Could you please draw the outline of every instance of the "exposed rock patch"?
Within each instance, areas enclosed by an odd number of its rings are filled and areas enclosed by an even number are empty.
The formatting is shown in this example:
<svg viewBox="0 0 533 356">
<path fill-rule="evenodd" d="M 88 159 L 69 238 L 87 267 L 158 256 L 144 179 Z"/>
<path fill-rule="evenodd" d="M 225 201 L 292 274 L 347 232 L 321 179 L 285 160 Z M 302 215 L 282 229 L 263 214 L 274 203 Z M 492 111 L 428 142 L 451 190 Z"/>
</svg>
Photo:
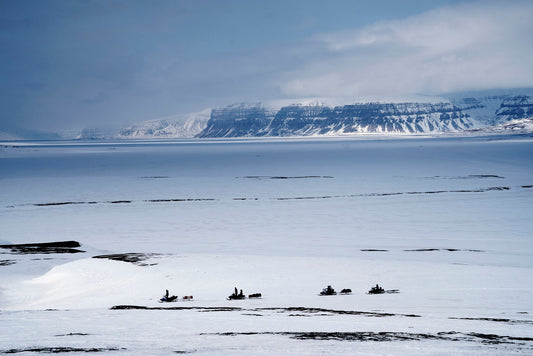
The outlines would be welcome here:
<svg viewBox="0 0 533 356">
<path fill-rule="evenodd" d="M 1 249 L 9 249 L 11 254 L 39 254 L 72 253 L 81 253 L 86 252 L 76 248 L 82 246 L 76 241 L 62 241 L 58 242 L 38 243 L 0 245 Z"/>
<path fill-rule="evenodd" d="M 93 258 L 102 259 L 107 259 L 131 263 L 141 266 L 148 266 L 157 265 L 157 263 L 147 264 L 143 262 L 149 259 L 160 255 L 161 254 L 149 253 L 124 253 L 120 254 L 115 254 L 101 255 L 93 256 Z"/>
</svg>

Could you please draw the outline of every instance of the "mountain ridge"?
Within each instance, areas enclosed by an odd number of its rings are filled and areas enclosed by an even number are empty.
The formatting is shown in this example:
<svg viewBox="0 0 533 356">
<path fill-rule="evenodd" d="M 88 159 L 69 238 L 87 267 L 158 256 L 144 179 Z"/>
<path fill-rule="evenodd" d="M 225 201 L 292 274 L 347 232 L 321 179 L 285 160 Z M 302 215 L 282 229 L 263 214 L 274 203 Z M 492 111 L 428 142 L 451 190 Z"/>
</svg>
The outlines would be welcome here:
<svg viewBox="0 0 533 356">
<path fill-rule="evenodd" d="M 500 125 L 513 120 L 533 117 L 533 101 L 530 95 L 493 95 L 478 97 L 464 97 L 446 102 L 426 103 L 407 102 L 393 103 L 383 103 L 377 102 L 352 104 L 332 107 L 325 105 L 289 105 L 273 111 L 258 104 L 254 106 L 234 105 L 219 109 L 213 109 L 206 128 L 196 135 L 197 138 L 223 137 L 272 137 L 345 135 L 367 133 L 400 134 L 429 134 L 451 132 L 462 132 L 490 126 Z"/>
<path fill-rule="evenodd" d="M 127 126 L 117 132 L 101 131 L 97 129 L 83 129 L 78 134 L 71 133 L 48 135 L 41 138 L 57 137 L 65 139 L 123 139 L 263 137 L 314 136 L 338 136 L 374 133 L 391 135 L 398 134 L 438 134 L 442 133 L 503 132 L 515 133 L 529 130 L 528 125 L 521 130 L 513 130 L 501 126 L 512 121 L 533 117 L 533 87 L 523 89 L 495 90 L 475 92 L 467 92 L 428 97 L 419 96 L 420 101 L 373 101 L 345 104 L 339 104 L 340 99 L 301 99 L 293 103 L 287 99 L 263 103 L 236 103 L 223 107 L 207 109 L 194 113 L 149 120 Z M 0 131 L 0 140 L 40 139 L 33 134 L 27 138 L 23 135 Z"/>
</svg>

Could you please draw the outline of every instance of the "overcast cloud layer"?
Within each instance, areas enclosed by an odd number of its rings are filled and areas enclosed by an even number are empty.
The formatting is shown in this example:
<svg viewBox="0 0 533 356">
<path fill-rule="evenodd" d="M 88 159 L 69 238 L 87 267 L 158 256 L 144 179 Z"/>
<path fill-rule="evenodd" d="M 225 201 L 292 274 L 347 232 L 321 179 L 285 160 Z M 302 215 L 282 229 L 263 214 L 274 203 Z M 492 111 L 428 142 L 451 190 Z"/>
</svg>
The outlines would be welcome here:
<svg viewBox="0 0 533 356">
<path fill-rule="evenodd" d="M 239 0 L 215 1 L 126 1 L 120 0 L 66 1 L 0 0 L 0 132 L 27 129 L 60 131 L 94 127 L 120 127 L 127 124 L 241 102 L 251 102 L 316 97 L 341 98 L 350 102 L 365 98 L 390 98 L 464 90 L 523 87 L 533 87 L 533 1 L 503 1 L 427 0 L 423 1 L 369 0 L 247 1 Z"/>
<path fill-rule="evenodd" d="M 380 22 L 364 28 L 335 33 L 316 35 L 316 41 L 324 44 L 323 59 L 310 61 L 302 68 L 286 74 L 287 81 L 280 85 L 287 95 L 306 96 L 391 96 L 420 93 L 435 94 L 452 91 L 499 88 L 526 87 L 533 84 L 533 2 L 508 2 L 496 3 L 482 2 L 458 6 L 441 8 L 401 20 Z"/>
</svg>

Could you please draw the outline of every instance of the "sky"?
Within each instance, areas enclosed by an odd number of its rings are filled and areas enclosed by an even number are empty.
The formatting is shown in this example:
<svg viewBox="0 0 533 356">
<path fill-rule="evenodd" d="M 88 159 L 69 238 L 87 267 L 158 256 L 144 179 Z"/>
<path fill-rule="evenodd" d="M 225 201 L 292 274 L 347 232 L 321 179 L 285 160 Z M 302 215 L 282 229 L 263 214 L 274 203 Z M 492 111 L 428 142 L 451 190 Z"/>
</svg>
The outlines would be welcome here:
<svg viewBox="0 0 533 356">
<path fill-rule="evenodd" d="M 503 88 L 533 87 L 533 1 L 389 0 L 264 0 L 158 0 L 148 1 L 126 0 L 0 0 L 0 132 L 35 130 L 60 132 L 85 128 L 120 128 L 130 124 L 158 118 L 184 114 L 237 103 L 308 98 L 340 98 L 351 103 L 363 98 L 407 97 L 417 94 L 435 95 L 446 92 Z"/>
</svg>

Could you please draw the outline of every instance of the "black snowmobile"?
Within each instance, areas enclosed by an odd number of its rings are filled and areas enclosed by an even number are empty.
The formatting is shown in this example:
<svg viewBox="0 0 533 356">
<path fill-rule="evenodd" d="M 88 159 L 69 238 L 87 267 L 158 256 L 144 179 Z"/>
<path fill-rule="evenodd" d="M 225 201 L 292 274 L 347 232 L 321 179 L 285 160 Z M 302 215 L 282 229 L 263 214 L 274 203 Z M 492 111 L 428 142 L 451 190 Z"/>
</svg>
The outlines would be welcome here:
<svg viewBox="0 0 533 356">
<path fill-rule="evenodd" d="M 177 300 L 178 296 L 172 295 L 174 296 L 165 297 L 167 296 L 162 297 L 160 300 L 160 302 L 175 302 Z"/>
<path fill-rule="evenodd" d="M 178 296 L 173 295 L 171 296 L 170 297 L 169 292 L 167 289 L 166 292 L 164 296 L 159 300 L 160 303 L 165 302 L 175 302 L 177 300 Z"/>
<path fill-rule="evenodd" d="M 234 290 L 234 293 L 227 297 L 228 300 L 237 300 L 244 299 L 246 298 L 241 288 L 240 292 L 239 293 L 236 287 Z"/>
<path fill-rule="evenodd" d="M 336 295 L 338 293 L 329 285 L 321 291 L 320 294 L 322 296 Z"/>
<path fill-rule="evenodd" d="M 384 294 L 385 292 L 385 291 L 382 287 L 377 284 L 369 290 L 368 294 Z"/>
</svg>

